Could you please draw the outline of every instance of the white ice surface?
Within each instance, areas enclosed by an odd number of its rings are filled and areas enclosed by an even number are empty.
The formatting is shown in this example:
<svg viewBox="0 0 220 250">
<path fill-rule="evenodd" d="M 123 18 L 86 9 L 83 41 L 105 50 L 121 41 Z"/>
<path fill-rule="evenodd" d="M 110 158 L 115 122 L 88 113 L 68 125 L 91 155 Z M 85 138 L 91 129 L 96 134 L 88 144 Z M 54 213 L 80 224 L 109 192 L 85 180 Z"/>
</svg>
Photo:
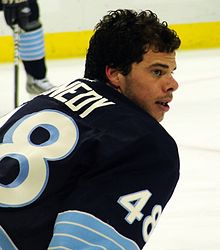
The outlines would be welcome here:
<svg viewBox="0 0 220 250">
<path fill-rule="evenodd" d="M 173 196 L 165 209 L 157 226 L 149 241 L 144 249 L 149 250 L 220 250 L 220 113 L 219 109 L 220 105 L 220 49 L 212 49 L 214 50 L 180 51 L 177 54 L 177 70 L 174 75 L 180 84 L 179 89 L 174 94 L 174 100 L 171 105 L 171 109 L 162 123 L 167 130 L 174 138 L 178 144 L 181 163 L 181 176 L 178 184 Z M 49 79 L 56 85 L 67 83 L 78 77 L 83 77 L 84 59 L 69 59 L 67 60 L 47 61 Z M 14 93 L 13 84 L 14 79 L 13 64 L 0 64 L 0 116 L 13 109 L 13 97 Z M 20 87 L 19 94 L 21 103 L 32 97 L 25 92 L 25 76 L 22 64 L 20 64 L 19 77 L 19 83 Z"/>
</svg>

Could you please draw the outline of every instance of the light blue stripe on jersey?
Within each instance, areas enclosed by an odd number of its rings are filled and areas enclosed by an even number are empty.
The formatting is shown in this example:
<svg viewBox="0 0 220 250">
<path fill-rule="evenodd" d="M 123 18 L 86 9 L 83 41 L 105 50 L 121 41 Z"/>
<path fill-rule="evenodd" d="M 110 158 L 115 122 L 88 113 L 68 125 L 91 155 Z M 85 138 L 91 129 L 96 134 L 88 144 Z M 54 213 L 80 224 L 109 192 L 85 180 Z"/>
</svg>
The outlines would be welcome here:
<svg viewBox="0 0 220 250">
<path fill-rule="evenodd" d="M 0 227 L 0 250 L 18 250 L 11 240 L 1 226 Z"/>
<path fill-rule="evenodd" d="M 32 61 L 42 59 L 45 55 L 45 49 L 43 32 L 42 28 L 37 29 L 37 30 L 29 32 L 24 32 L 20 34 L 19 41 L 19 55 L 22 60 L 27 61 Z"/>
<path fill-rule="evenodd" d="M 83 250 L 87 249 L 98 250 L 140 250 L 135 242 L 125 237 L 119 233 L 112 227 L 99 219 L 90 214 L 84 212 L 73 210 L 75 211 L 69 211 L 59 214 L 56 221 L 54 231 L 54 235 L 48 249 L 72 249 Z"/>
</svg>

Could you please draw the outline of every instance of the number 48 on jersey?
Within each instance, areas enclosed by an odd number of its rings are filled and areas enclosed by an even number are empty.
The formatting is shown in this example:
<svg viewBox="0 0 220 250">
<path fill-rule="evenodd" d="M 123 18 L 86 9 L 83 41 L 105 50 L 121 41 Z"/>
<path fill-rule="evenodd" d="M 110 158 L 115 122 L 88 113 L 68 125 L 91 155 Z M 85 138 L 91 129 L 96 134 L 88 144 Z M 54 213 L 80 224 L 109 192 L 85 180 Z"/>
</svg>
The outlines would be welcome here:
<svg viewBox="0 0 220 250">
<path fill-rule="evenodd" d="M 118 199 L 118 203 L 128 211 L 128 213 L 125 219 L 129 224 L 131 224 L 136 220 L 141 221 L 144 215 L 142 212 L 141 212 L 152 195 L 150 191 L 146 190 L 142 190 L 144 191 L 141 191 L 122 196 Z M 162 207 L 159 205 L 155 205 L 152 210 L 150 215 L 145 217 L 143 221 L 142 230 L 142 234 L 145 242 L 147 242 L 155 227 L 158 221 L 162 211 Z"/>
</svg>

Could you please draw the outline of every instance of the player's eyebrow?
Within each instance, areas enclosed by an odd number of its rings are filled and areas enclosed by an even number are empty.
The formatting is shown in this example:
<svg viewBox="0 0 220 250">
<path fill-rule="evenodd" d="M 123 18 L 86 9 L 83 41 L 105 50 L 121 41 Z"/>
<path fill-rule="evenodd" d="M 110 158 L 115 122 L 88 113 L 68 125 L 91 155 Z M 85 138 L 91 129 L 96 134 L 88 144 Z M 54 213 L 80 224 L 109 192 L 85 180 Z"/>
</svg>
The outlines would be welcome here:
<svg viewBox="0 0 220 250">
<path fill-rule="evenodd" d="M 151 65 L 150 64 L 150 68 L 155 67 L 160 67 L 168 69 L 170 67 L 166 64 L 159 63 L 155 63 Z M 172 70 L 176 70 L 176 66 L 175 68 Z"/>
</svg>

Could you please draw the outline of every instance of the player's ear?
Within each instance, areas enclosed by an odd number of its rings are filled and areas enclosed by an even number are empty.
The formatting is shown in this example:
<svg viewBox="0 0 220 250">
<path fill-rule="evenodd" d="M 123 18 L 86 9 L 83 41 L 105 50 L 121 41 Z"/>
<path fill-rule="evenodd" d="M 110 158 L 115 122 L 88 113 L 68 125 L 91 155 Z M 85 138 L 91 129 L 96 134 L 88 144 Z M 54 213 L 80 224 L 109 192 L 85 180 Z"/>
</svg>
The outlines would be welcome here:
<svg viewBox="0 0 220 250">
<path fill-rule="evenodd" d="M 122 84 L 122 75 L 120 71 L 114 68 L 112 68 L 108 66 L 106 66 L 105 71 L 106 77 L 108 78 L 109 82 L 110 85 L 116 89 L 121 92 Z"/>
</svg>

